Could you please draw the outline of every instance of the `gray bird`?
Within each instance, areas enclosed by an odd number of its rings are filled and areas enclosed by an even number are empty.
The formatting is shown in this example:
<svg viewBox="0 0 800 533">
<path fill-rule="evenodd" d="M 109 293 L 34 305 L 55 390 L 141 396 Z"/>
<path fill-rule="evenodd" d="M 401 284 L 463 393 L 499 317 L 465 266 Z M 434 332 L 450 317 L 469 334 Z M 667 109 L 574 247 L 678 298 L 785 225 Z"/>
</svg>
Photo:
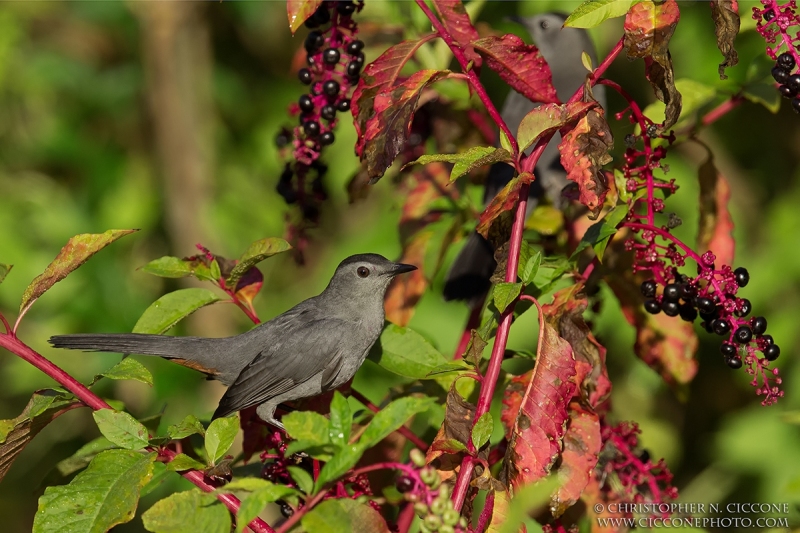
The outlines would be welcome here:
<svg viewBox="0 0 800 533">
<path fill-rule="evenodd" d="M 360 367 L 382 330 L 384 323 L 384 295 L 393 276 L 416 270 L 415 266 L 392 262 L 377 254 L 359 254 L 347 258 L 340 263 L 326 289 L 319 295 L 306 300 L 284 313 L 242 334 L 225 338 L 179 337 L 143 334 L 77 334 L 52 336 L 49 341 L 54 347 L 95 351 L 157 355 L 201 372 L 229 386 L 212 418 L 223 417 L 258 404 L 256 412 L 261 419 L 280 428 L 282 424 L 273 418 L 275 409 L 280 403 L 314 396 L 335 389 L 350 380 Z"/>
<path fill-rule="evenodd" d="M 585 50 L 596 64 L 596 52 L 588 33 L 584 29 L 562 28 L 567 15 L 560 13 L 548 13 L 527 17 L 511 17 L 525 27 L 548 64 L 559 100 L 566 102 L 585 81 L 588 72 L 581 62 L 581 55 Z M 489 242 L 474 231 L 448 271 L 443 292 L 445 300 L 466 300 L 472 308 L 481 304 L 491 284 L 490 279 L 496 267 L 493 248 Z M 560 134 L 556 133 L 543 152 L 535 168 L 536 179 L 530 186 L 526 216 L 530 215 L 542 197 L 546 196 L 557 207 L 561 208 L 561 191 L 567 183 L 566 173 L 560 161 L 560 155 L 557 147 L 561 140 Z M 512 133 L 516 132 L 524 116 L 540 104 L 532 101 L 512 90 L 507 97 L 501 110 L 501 115 Z M 494 197 L 514 176 L 514 168 L 504 163 L 497 163 L 491 167 L 485 183 L 484 204 L 488 204 Z M 599 86 L 594 89 L 594 97 L 605 107 L 604 87 Z"/>
</svg>

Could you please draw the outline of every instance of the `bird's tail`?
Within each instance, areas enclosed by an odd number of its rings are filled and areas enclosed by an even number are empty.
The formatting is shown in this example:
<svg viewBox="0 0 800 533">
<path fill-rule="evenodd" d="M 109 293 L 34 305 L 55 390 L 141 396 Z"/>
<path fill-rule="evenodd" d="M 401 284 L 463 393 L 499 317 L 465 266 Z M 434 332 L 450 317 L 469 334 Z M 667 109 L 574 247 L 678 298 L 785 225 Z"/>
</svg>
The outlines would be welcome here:
<svg viewBox="0 0 800 533">
<path fill-rule="evenodd" d="M 473 232 L 453 263 L 446 277 L 443 293 L 445 300 L 465 300 L 473 307 L 481 304 L 484 296 L 491 284 L 490 279 L 497 265 L 494 259 L 494 254 L 491 244 L 478 233 Z"/>
</svg>

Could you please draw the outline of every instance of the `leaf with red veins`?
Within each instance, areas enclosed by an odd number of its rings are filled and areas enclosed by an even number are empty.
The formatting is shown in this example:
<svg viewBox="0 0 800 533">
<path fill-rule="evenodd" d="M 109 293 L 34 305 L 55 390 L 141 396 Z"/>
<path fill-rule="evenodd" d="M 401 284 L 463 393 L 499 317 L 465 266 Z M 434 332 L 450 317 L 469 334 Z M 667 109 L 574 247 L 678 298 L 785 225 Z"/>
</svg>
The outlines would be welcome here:
<svg viewBox="0 0 800 533">
<path fill-rule="evenodd" d="M 417 40 L 404 41 L 388 49 L 373 62 L 367 65 L 360 77 L 351 99 L 351 109 L 358 140 L 356 147 L 356 153 L 361 157 L 365 144 L 364 134 L 367 129 L 367 123 L 374 114 L 374 100 L 377 95 L 393 86 L 403 67 L 413 56 L 419 47 L 434 36 L 430 35 Z"/>
<path fill-rule="evenodd" d="M 505 458 L 505 467 L 510 485 L 516 490 L 524 485 L 538 481 L 548 475 L 560 453 L 568 419 L 567 407 L 577 388 L 573 380 L 576 374 L 574 356 L 569 343 L 558 335 L 552 326 L 545 322 L 541 337 L 541 349 L 537 354 L 535 368 L 526 374 L 529 381 L 516 416 Z"/>
<path fill-rule="evenodd" d="M 721 80 L 727 79 L 725 72 L 726 68 L 734 66 L 739 63 L 738 54 L 734 47 L 734 41 L 740 29 L 740 18 L 738 12 L 738 2 L 735 0 L 711 0 L 711 12 L 715 27 L 715 32 L 717 40 L 717 45 L 724 58 L 723 62 L 719 64 L 719 75 Z"/>
<path fill-rule="evenodd" d="M 364 150 L 360 158 L 366 162 L 367 173 L 372 183 L 376 182 L 392 164 L 395 158 L 405 146 L 411 127 L 412 122 L 422 91 L 431 84 L 450 76 L 452 72 L 429 69 L 418 71 L 404 81 L 376 94 L 373 105 L 374 115 L 367 120 L 364 138 Z"/>
<path fill-rule="evenodd" d="M 287 14 L 290 29 L 293 35 L 303 24 L 322 4 L 322 0 L 287 0 Z"/>
<path fill-rule="evenodd" d="M 522 173 L 510 181 L 493 199 L 480 216 L 478 225 L 476 231 L 488 239 L 489 232 L 492 225 L 501 214 L 508 212 L 512 212 L 519 200 L 519 192 L 521 187 L 526 183 L 530 183 L 535 179 L 533 174 L 529 173 Z"/>
<path fill-rule="evenodd" d="M 557 518 L 580 499 L 585 489 L 594 475 L 594 470 L 597 464 L 602 445 L 599 417 L 596 413 L 586 409 L 577 402 L 572 402 L 570 406 L 568 427 L 564 439 L 564 447 L 558 472 L 560 486 L 555 496 L 551 509 L 553 516 Z"/>
<path fill-rule="evenodd" d="M 607 123 L 604 119 L 602 109 L 592 109 L 580 120 L 577 125 L 566 133 L 562 133 L 562 141 L 558 147 L 561 154 L 561 162 L 567 173 L 567 178 L 577 184 L 579 191 L 579 201 L 592 212 L 592 219 L 597 218 L 600 212 L 609 189 L 605 176 L 600 167 L 612 160 L 609 151 L 613 144 L 613 137 Z"/>
<path fill-rule="evenodd" d="M 624 25 L 624 43 L 629 59 L 644 58 L 646 76 L 652 87 L 657 98 L 666 105 L 664 122 L 657 132 L 666 131 L 676 123 L 680 115 L 682 98 L 675 85 L 674 73 L 668 45 L 680 17 L 680 12 L 676 0 L 667 0 L 662 3 L 648 1 L 635 4 L 627 14 Z"/>
<path fill-rule="evenodd" d="M 712 154 L 709 151 L 708 158 L 699 168 L 698 172 L 700 187 L 700 213 L 697 246 L 697 250 L 711 250 L 714 254 L 718 263 L 730 265 L 733 261 L 735 250 L 735 242 L 732 235 L 733 223 L 728 207 L 730 196 L 730 189 L 727 182 L 715 166 Z"/>
<path fill-rule="evenodd" d="M 545 104 L 534 109 L 523 118 L 518 129 L 517 138 L 521 152 L 527 149 L 546 135 L 554 133 L 563 127 L 585 116 L 589 109 L 598 105 L 596 101 L 589 102 L 575 102 L 568 104 Z"/>
<path fill-rule="evenodd" d="M 442 23 L 448 32 L 461 47 L 467 60 L 473 62 L 473 66 L 479 68 L 483 59 L 474 49 L 472 42 L 479 39 L 479 35 L 472 23 L 462 1 L 460 0 L 433 0 L 432 3 L 437 12 Z"/>
<path fill-rule="evenodd" d="M 486 58 L 488 66 L 494 71 L 513 89 L 534 102 L 549 103 L 560 103 L 553 85 L 551 71 L 545 60 L 536 46 L 525 44 L 523 40 L 514 34 L 507 34 L 502 37 L 493 36 L 473 41 L 474 48 Z"/>
</svg>

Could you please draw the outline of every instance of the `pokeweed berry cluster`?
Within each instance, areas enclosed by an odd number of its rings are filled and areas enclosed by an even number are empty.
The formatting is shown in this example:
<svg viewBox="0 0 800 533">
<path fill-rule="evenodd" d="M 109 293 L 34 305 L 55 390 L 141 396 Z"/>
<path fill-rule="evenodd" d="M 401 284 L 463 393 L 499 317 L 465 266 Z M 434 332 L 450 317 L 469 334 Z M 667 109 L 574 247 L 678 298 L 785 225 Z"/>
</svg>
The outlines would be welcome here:
<svg viewBox="0 0 800 533">
<path fill-rule="evenodd" d="M 414 510 L 421 520 L 420 525 L 420 533 L 466 533 L 468 525 L 466 519 L 456 510 L 450 497 L 450 486 L 441 483 L 441 479 L 437 471 L 432 467 L 426 465 L 425 455 L 419 449 L 413 449 L 410 454 L 411 463 L 418 468 L 403 464 L 403 473 L 396 479 L 395 488 L 403 495 L 405 500 L 414 505 Z"/>
<path fill-rule="evenodd" d="M 762 0 L 763 9 L 753 7 L 753 17 L 757 22 L 757 29 L 766 42 L 775 45 L 767 47 L 767 53 L 777 64 L 772 70 L 772 76 L 780 84 L 778 89 L 782 96 L 791 100 L 792 106 L 795 112 L 800 113 L 800 73 L 794 70 L 800 63 L 800 58 L 797 48 L 800 43 L 800 18 L 797 14 L 796 0 L 781 4 L 774 0 Z M 784 45 L 788 50 L 779 55 L 777 54 Z M 790 28 L 794 28 L 794 35 L 790 35 Z"/>
</svg>

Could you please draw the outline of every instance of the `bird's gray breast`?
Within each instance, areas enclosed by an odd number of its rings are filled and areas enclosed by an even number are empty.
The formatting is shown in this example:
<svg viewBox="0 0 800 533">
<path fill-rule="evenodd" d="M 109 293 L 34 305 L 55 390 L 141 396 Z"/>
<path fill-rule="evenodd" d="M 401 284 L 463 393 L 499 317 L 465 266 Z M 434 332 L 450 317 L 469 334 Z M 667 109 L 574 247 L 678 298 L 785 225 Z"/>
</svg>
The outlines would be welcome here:
<svg viewBox="0 0 800 533">
<path fill-rule="evenodd" d="M 323 390 L 332 390 L 344 384 L 352 378 L 361 366 L 380 335 L 383 327 L 384 321 L 383 309 L 381 307 L 380 313 L 370 314 L 359 321 L 345 321 L 339 322 L 339 327 L 343 329 L 340 333 L 341 338 L 350 339 L 350 341 L 339 347 L 335 356 L 325 370 L 322 377 Z"/>
</svg>

